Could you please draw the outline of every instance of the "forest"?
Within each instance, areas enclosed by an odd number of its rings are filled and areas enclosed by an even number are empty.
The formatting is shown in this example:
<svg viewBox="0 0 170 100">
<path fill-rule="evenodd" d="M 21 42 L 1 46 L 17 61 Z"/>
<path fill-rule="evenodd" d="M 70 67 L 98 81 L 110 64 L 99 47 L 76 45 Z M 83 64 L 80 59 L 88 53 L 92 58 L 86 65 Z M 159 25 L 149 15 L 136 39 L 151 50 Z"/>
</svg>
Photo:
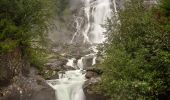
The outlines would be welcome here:
<svg viewBox="0 0 170 100">
<path fill-rule="evenodd" d="M 152 0 L 157 2 L 155 3 L 151 3 L 146 0 L 82 0 L 78 1 L 74 0 L 0 0 L 0 100 L 82 100 L 170 100 L 170 0 Z M 64 43 L 62 44 L 54 42 L 53 39 L 49 38 L 49 34 L 54 27 L 58 27 L 54 30 L 60 31 L 56 34 L 63 34 L 59 36 L 65 36 L 62 30 L 68 29 L 66 32 L 67 34 L 71 41 L 75 39 L 77 43 Z M 102 33 L 105 34 L 106 41 L 98 44 L 93 42 L 93 39 L 104 28 L 106 31 Z M 110 14 L 105 14 L 110 8 L 112 11 L 110 17 L 105 19 L 106 23 L 100 22 L 100 18 L 106 17 Z M 108 7 L 107 2 L 110 2 L 111 7 Z M 106 6 L 97 5 L 97 3 L 101 3 Z M 97 24 L 103 24 L 101 28 Z M 67 41 L 63 37 L 57 37 Z M 53 26 L 55 22 L 58 26 Z M 55 52 L 52 48 L 57 48 Z M 59 83 L 55 83 L 57 78 Z M 66 83 L 63 79 L 67 78 Z M 99 8 L 103 6 L 103 10 Z M 91 92 L 88 94 L 88 89 Z M 73 24 L 73 30 L 71 25 L 71 24 Z M 100 40 L 102 38 L 96 37 Z M 94 34 L 90 33 L 97 32 Z M 119 7 L 114 6 L 119 5 Z"/>
</svg>

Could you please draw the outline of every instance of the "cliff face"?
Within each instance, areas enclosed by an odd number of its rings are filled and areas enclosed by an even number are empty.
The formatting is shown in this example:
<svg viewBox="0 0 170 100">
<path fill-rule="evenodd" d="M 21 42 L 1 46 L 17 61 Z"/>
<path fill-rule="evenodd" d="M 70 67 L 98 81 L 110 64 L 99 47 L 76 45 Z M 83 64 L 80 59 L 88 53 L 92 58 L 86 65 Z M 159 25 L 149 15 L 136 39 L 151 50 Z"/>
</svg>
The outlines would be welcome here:
<svg viewBox="0 0 170 100">
<path fill-rule="evenodd" d="M 55 100 L 55 95 L 54 90 L 53 90 L 47 85 L 45 80 L 40 76 L 38 75 L 38 71 L 34 68 L 30 67 L 29 63 L 28 63 L 26 58 L 24 58 L 20 49 L 18 48 L 16 48 L 11 51 L 7 53 L 1 53 L 0 56 L 0 96 L 0 100 Z"/>
<path fill-rule="evenodd" d="M 1 53 L 0 56 L 0 65 L 1 63 L 0 68 L 0 86 L 5 86 L 9 84 L 13 78 L 13 77 L 23 74 L 25 75 L 28 74 L 29 66 L 30 65 L 23 60 L 21 50 L 18 48 L 16 48 L 14 49 L 9 52 L 5 53 Z"/>
</svg>

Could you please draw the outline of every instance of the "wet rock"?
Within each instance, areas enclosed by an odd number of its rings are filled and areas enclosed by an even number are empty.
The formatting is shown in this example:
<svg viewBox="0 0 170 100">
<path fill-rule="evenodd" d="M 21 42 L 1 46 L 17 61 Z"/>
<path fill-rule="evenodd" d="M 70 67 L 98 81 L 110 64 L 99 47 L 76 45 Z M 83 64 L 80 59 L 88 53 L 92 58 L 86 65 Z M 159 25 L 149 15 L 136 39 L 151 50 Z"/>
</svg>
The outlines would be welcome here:
<svg viewBox="0 0 170 100">
<path fill-rule="evenodd" d="M 45 64 L 45 68 L 43 72 L 42 71 L 42 76 L 43 74 L 44 78 L 49 80 L 54 79 L 58 79 L 58 72 L 61 71 L 75 70 L 76 69 L 70 66 L 68 66 L 65 64 L 69 61 L 65 59 L 50 59 L 48 63 Z"/>
<path fill-rule="evenodd" d="M 85 83 L 83 87 L 86 88 L 87 88 L 92 85 L 98 84 L 101 80 L 101 78 L 99 77 L 94 77 L 96 78 L 93 77 L 89 79 L 85 82 Z"/>
<path fill-rule="evenodd" d="M 75 59 L 78 59 L 76 60 L 81 59 L 82 55 L 75 55 Z"/>
<path fill-rule="evenodd" d="M 44 65 L 48 70 L 53 70 L 58 71 L 63 69 L 62 65 L 63 67 L 67 62 L 68 61 L 63 59 L 61 60 L 55 59 L 51 59 L 49 62 Z"/>
<path fill-rule="evenodd" d="M 95 72 L 91 71 L 87 71 L 85 76 L 88 80 L 89 79 L 93 77 L 97 77 L 99 75 Z"/>
<path fill-rule="evenodd" d="M 51 80 L 54 79 L 58 79 L 59 77 L 59 75 L 57 74 L 53 75 L 47 79 Z"/>
<path fill-rule="evenodd" d="M 88 68 L 86 70 L 87 72 L 90 71 L 97 73 L 99 75 L 101 75 L 103 73 L 101 69 L 96 67 L 95 65 L 94 67 Z"/>
<path fill-rule="evenodd" d="M 99 92 L 94 90 L 94 86 L 98 86 L 96 85 L 100 83 L 98 82 L 101 82 L 101 78 L 100 75 L 102 74 L 101 70 L 96 68 L 97 67 L 90 67 L 92 68 L 88 68 L 86 71 L 86 75 L 84 76 L 88 79 L 85 83 L 83 87 L 84 87 L 84 92 L 86 96 L 86 100 L 109 100 L 106 96 Z"/>
<path fill-rule="evenodd" d="M 95 67 L 90 67 L 92 68 L 88 68 L 86 69 L 86 73 L 85 77 L 88 79 L 98 77 L 102 74 L 102 71 L 99 69 Z"/>
<path fill-rule="evenodd" d="M 57 100 L 55 94 L 54 90 L 50 88 L 43 88 L 39 90 L 34 92 L 35 93 L 31 96 L 30 100 Z"/>
<path fill-rule="evenodd" d="M 11 83 L 11 79 L 15 78 L 14 77 L 19 75 L 22 74 L 25 76 L 27 76 L 29 73 L 29 69 L 30 65 L 23 59 L 21 50 L 19 49 L 21 48 L 14 48 L 14 49 L 8 52 L 4 53 L 0 53 L 0 65 L 1 63 L 0 68 L 0 86 L 7 86 Z"/>
<path fill-rule="evenodd" d="M 14 78 L 12 84 L 5 88 L 1 88 L 0 94 L 1 93 L 3 94 L 0 96 L 0 100 L 56 100 L 55 97 L 56 99 L 55 94 L 55 92 L 51 87 L 47 85 L 46 81 L 40 76 L 28 77 L 19 76 Z"/>
<path fill-rule="evenodd" d="M 98 64 L 104 61 L 105 60 L 101 57 L 99 55 L 96 59 L 96 63 Z"/>
<path fill-rule="evenodd" d="M 87 100 L 111 100 L 109 99 L 105 96 L 102 94 L 92 93 L 94 92 L 89 93 L 89 91 L 85 91 L 86 99 Z"/>
<path fill-rule="evenodd" d="M 44 78 L 48 80 L 51 79 L 58 78 L 58 71 L 48 70 L 43 70 L 45 71 L 41 72 L 41 74 L 43 77 Z"/>
<path fill-rule="evenodd" d="M 100 78 L 100 77 L 96 78 L 93 78 L 89 80 L 85 83 L 87 85 L 85 86 L 84 87 L 84 91 L 86 98 L 86 100 L 111 100 L 107 98 L 109 97 L 107 97 L 103 94 L 95 90 L 94 91 L 94 86 L 95 86 L 101 81 Z"/>
<path fill-rule="evenodd" d="M 46 66 L 45 67 L 49 70 L 53 70 L 57 71 L 62 69 L 62 67 L 60 65 L 59 67 L 57 63 L 48 63 L 44 65 Z"/>
<path fill-rule="evenodd" d="M 83 60 L 84 68 L 87 69 L 87 68 L 92 66 L 93 60 L 93 56 L 87 56 L 83 58 Z"/>
<path fill-rule="evenodd" d="M 66 71 L 70 70 L 74 70 L 76 69 L 70 66 L 65 65 L 63 66 Z"/>
</svg>

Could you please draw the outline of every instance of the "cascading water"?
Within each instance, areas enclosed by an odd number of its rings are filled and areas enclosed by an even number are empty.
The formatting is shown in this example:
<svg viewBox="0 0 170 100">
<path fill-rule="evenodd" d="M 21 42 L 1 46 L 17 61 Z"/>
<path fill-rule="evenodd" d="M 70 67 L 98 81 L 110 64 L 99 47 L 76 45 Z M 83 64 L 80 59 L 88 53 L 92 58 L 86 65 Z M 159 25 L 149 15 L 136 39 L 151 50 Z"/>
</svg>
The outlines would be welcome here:
<svg viewBox="0 0 170 100">
<path fill-rule="evenodd" d="M 64 72 L 58 73 L 59 75 L 59 79 L 53 80 L 48 80 L 47 82 L 52 88 L 56 90 L 56 92 L 57 100 L 85 100 L 85 98 L 84 94 L 83 89 L 82 87 L 85 81 L 85 74 L 83 70 L 80 70 L 81 68 L 80 69 L 67 71 L 63 73 Z M 74 68 L 75 68 L 76 64 L 75 66 L 74 61 L 75 59 L 73 58 L 71 59 L 69 59 L 67 65 L 69 65 Z M 78 66 L 79 65 L 83 65 L 83 64 L 80 59 Z"/>
<path fill-rule="evenodd" d="M 106 23 L 107 18 L 110 18 L 111 16 L 112 9 L 111 8 L 112 1 L 110 0 L 82 0 L 82 2 L 84 5 L 81 9 L 80 7 L 80 12 L 84 12 L 84 15 L 82 16 L 75 16 L 75 22 L 77 31 L 75 33 L 72 38 L 71 43 L 72 43 L 76 42 L 76 38 L 80 38 L 79 37 L 81 34 L 84 38 L 83 43 L 91 44 L 91 45 L 88 49 L 92 51 L 91 53 L 84 56 L 79 59 L 76 60 L 75 58 L 69 59 L 66 65 L 74 68 L 77 70 L 72 70 L 60 73 L 59 74 L 59 79 L 53 80 L 48 80 L 47 82 L 56 92 L 56 94 L 57 100 L 85 100 L 85 97 L 83 91 L 83 85 L 86 80 L 85 77 L 84 64 L 83 60 L 87 57 L 92 56 L 93 58 L 92 62 L 91 66 L 92 65 L 96 64 L 97 55 L 98 51 L 96 48 L 96 44 L 103 43 L 105 40 L 104 32 L 107 30 L 101 26 Z M 114 6 L 116 5 L 115 2 L 115 0 L 113 0 L 114 2 Z M 117 12 L 116 8 L 115 6 L 115 11 Z"/>
<path fill-rule="evenodd" d="M 82 26 L 84 27 L 80 27 L 78 28 L 79 33 L 83 35 L 84 39 L 84 41 L 82 42 L 87 43 L 93 44 L 98 43 L 96 44 L 101 43 L 103 43 L 106 39 L 104 33 L 106 31 L 105 28 L 102 27 L 102 25 L 104 25 L 107 20 L 107 18 L 110 18 L 111 16 L 112 9 L 111 9 L 110 5 L 112 4 L 111 0 L 83 0 L 81 1 L 85 4 L 84 5 L 83 9 L 80 9 L 80 12 L 84 12 L 84 15 L 82 16 L 77 16 L 77 18 L 85 19 L 84 20 L 84 22 L 81 21 L 83 20 L 79 20 L 77 24 L 77 25 Z M 72 44 L 75 40 L 76 41 L 75 35 L 78 35 L 76 30 L 71 42 Z M 114 0 L 114 3 L 116 6 L 115 2 Z M 82 25 L 83 24 L 85 25 Z"/>
</svg>

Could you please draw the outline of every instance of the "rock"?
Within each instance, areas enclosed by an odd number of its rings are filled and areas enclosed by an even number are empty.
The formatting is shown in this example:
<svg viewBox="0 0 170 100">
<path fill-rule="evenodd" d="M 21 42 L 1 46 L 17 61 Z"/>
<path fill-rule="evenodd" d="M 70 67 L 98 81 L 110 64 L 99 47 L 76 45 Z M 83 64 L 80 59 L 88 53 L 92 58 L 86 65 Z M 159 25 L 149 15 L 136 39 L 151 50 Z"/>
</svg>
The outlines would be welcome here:
<svg viewBox="0 0 170 100">
<path fill-rule="evenodd" d="M 86 81 L 83 87 L 85 88 L 91 85 L 93 85 L 98 84 L 101 80 L 101 78 L 99 77 L 94 77 L 96 78 L 91 78 Z"/>
<path fill-rule="evenodd" d="M 39 72 L 38 69 L 34 68 L 35 67 L 30 67 L 30 71 L 29 76 L 32 77 L 36 75 L 38 75 Z"/>
<path fill-rule="evenodd" d="M 99 64 L 105 60 L 101 57 L 99 55 L 96 59 L 96 63 Z"/>
<path fill-rule="evenodd" d="M 46 63 L 44 66 L 49 70 L 53 70 L 57 71 L 62 69 L 60 65 L 59 67 L 58 64 L 54 63 Z"/>
<path fill-rule="evenodd" d="M 103 72 L 99 69 L 95 67 L 90 67 L 92 68 L 87 68 L 86 71 L 86 75 L 85 76 L 87 79 L 99 77 L 102 73 Z"/>
<path fill-rule="evenodd" d="M 87 71 L 85 76 L 88 80 L 89 79 L 93 77 L 97 77 L 99 75 L 95 72 L 91 71 Z"/>
<path fill-rule="evenodd" d="M 84 69 L 85 68 L 86 69 L 92 66 L 93 60 L 93 56 L 87 56 L 83 58 Z"/>
<path fill-rule="evenodd" d="M 86 100 L 111 100 L 109 99 L 105 96 L 102 94 L 92 93 L 94 92 L 90 93 L 86 91 L 85 92 Z"/>
<path fill-rule="evenodd" d="M 54 79 L 58 79 L 59 77 L 59 75 L 57 74 L 53 75 L 47 79 L 51 80 Z"/>
<path fill-rule="evenodd" d="M 58 71 L 48 70 L 44 70 L 43 73 L 42 71 L 40 75 L 44 76 L 42 77 L 48 80 L 53 79 L 59 78 L 58 77 Z"/>
<path fill-rule="evenodd" d="M 63 66 L 66 64 L 67 60 L 60 59 L 62 60 L 55 59 L 51 59 L 49 62 L 44 65 L 48 70 L 55 70 L 56 71 L 63 70 L 63 69 L 62 65 Z"/>
<path fill-rule="evenodd" d="M 51 63 L 55 63 L 54 62 L 59 65 L 62 65 L 66 63 L 68 61 L 65 59 L 51 59 L 47 62 Z"/>
<path fill-rule="evenodd" d="M 41 76 L 27 77 L 19 76 L 14 78 L 12 84 L 5 88 L 0 91 L 0 92 L 4 95 L 0 96 L 0 100 L 56 100 L 55 92 L 46 82 Z"/>
<path fill-rule="evenodd" d="M 109 98 L 107 97 L 103 94 L 99 92 L 95 91 L 93 86 L 97 86 L 95 85 L 98 84 L 99 80 L 98 82 L 92 82 L 92 80 L 88 80 L 88 82 L 84 83 L 87 85 L 85 86 L 84 87 L 84 91 L 86 98 L 86 100 L 109 100 L 111 99 L 107 99 Z M 96 77 L 96 79 L 97 79 L 97 78 Z M 101 80 L 100 79 L 100 81 L 101 81 Z"/>
<path fill-rule="evenodd" d="M 77 55 L 79 54 L 75 55 L 75 59 L 81 59 L 82 55 Z"/>
<path fill-rule="evenodd" d="M 57 100 L 55 94 L 54 90 L 50 88 L 43 88 L 38 91 L 35 91 L 33 95 L 31 96 L 30 100 Z"/>
<path fill-rule="evenodd" d="M 76 69 L 70 66 L 65 65 L 63 66 L 66 71 L 70 70 L 74 70 Z"/>
<path fill-rule="evenodd" d="M 50 59 L 48 63 L 45 64 L 45 69 L 42 74 L 44 77 L 45 78 L 49 80 L 52 79 L 58 79 L 58 72 L 61 71 L 74 70 L 76 69 L 70 66 L 67 66 L 66 64 L 68 61 L 64 59 Z"/>
<path fill-rule="evenodd" d="M 99 75 L 101 75 L 103 73 L 102 70 L 94 66 L 94 67 L 87 68 L 86 70 L 87 72 L 90 71 L 97 73 Z"/>
<path fill-rule="evenodd" d="M 21 48 L 14 48 L 14 49 L 8 52 L 4 53 L 0 53 L 0 86 L 8 86 L 10 84 L 11 80 L 12 79 L 16 76 L 21 75 L 19 74 L 24 74 L 22 75 L 27 76 L 29 73 L 29 69 L 30 65 L 25 61 L 24 60 L 22 57 L 22 53 L 20 49 Z"/>
</svg>

